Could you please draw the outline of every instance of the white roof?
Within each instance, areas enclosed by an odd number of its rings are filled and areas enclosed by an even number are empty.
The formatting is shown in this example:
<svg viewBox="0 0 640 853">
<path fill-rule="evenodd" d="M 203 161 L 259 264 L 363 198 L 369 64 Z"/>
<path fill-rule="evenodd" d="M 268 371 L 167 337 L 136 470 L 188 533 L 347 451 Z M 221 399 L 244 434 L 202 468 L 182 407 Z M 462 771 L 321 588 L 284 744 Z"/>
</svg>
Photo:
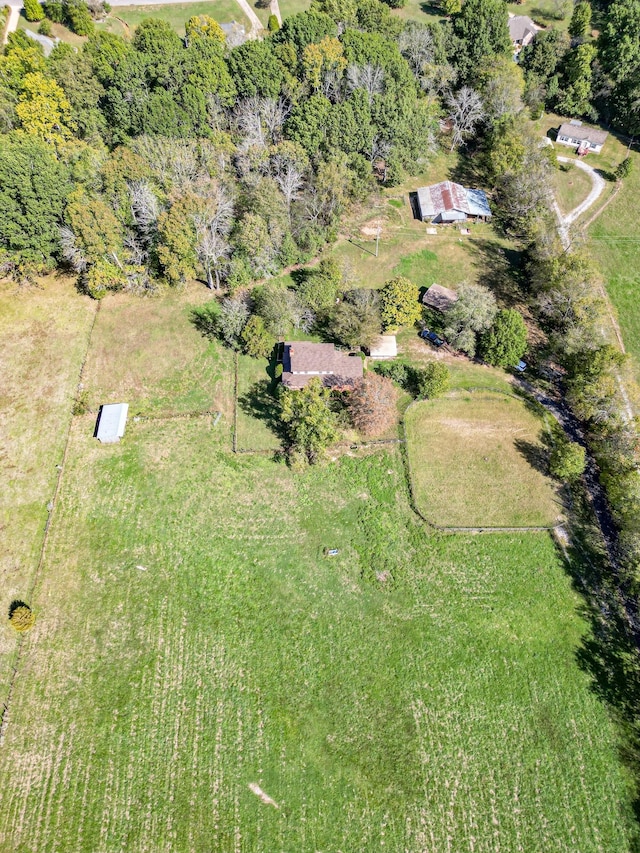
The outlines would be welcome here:
<svg viewBox="0 0 640 853">
<path fill-rule="evenodd" d="M 371 358 L 393 358 L 397 356 L 397 344 L 395 335 L 382 335 L 372 344 L 369 351 Z"/>
<path fill-rule="evenodd" d="M 113 443 L 118 441 L 124 435 L 126 422 L 128 414 L 128 403 L 120 403 L 118 404 L 107 404 L 102 406 L 100 411 L 96 436 L 101 443 Z"/>
</svg>

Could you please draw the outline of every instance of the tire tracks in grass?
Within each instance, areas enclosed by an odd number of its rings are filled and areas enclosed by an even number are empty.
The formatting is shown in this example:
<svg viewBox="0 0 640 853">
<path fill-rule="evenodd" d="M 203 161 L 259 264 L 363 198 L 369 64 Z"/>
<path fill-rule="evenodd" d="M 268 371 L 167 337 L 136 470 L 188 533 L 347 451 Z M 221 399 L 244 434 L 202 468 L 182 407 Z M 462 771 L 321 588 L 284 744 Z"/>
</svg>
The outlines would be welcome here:
<svg viewBox="0 0 640 853">
<path fill-rule="evenodd" d="M 73 409 L 78 392 L 82 387 L 82 382 L 91 344 L 94 329 L 100 312 L 101 303 L 99 300 L 88 332 L 85 352 L 80 367 L 71 411 L 69 415 L 67 429 L 61 462 L 56 466 L 58 471 L 52 497 L 47 506 L 48 513 L 43 532 L 43 537 L 38 562 L 28 589 L 27 597 L 33 604 L 33 599 L 40 576 L 46 553 L 49 535 L 68 455 L 72 426 L 74 418 Z M 13 689 L 24 649 L 25 635 L 21 633 L 18 637 L 13 666 L 5 701 L 0 712 L 0 748 L 4 743 Z"/>
</svg>

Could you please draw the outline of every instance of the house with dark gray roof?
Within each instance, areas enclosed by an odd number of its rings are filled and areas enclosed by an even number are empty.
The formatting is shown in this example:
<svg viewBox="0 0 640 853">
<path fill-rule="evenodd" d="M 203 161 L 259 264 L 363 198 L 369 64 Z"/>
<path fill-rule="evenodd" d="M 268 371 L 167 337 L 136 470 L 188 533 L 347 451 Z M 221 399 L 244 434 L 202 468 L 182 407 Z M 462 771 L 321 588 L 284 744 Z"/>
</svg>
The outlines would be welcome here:
<svg viewBox="0 0 640 853">
<path fill-rule="evenodd" d="M 508 25 L 510 36 L 514 49 L 518 50 L 531 43 L 537 34 L 542 28 L 536 24 L 532 19 L 524 15 L 511 15 L 508 20 Z"/>
<path fill-rule="evenodd" d="M 417 198 L 420 216 L 423 221 L 429 221 L 435 223 L 446 223 L 470 220 L 487 220 L 492 216 L 486 194 L 483 190 L 466 188 L 459 184 L 449 181 L 444 181 L 437 184 L 417 189 Z"/>
<path fill-rule="evenodd" d="M 560 126 L 557 136 L 557 142 L 564 145 L 574 147 L 579 155 L 583 155 L 589 153 L 599 153 L 601 150 L 608 136 L 607 132 L 600 129 L 590 127 L 577 120 L 573 120 Z"/>
<path fill-rule="evenodd" d="M 363 363 L 359 353 L 348 354 L 337 350 L 332 343 L 284 342 L 282 361 L 283 366 L 282 381 L 286 387 L 297 390 L 304 388 L 313 377 L 318 377 L 326 387 L 338 390 L 350 390 L 363 375 Z"/>
</svg>

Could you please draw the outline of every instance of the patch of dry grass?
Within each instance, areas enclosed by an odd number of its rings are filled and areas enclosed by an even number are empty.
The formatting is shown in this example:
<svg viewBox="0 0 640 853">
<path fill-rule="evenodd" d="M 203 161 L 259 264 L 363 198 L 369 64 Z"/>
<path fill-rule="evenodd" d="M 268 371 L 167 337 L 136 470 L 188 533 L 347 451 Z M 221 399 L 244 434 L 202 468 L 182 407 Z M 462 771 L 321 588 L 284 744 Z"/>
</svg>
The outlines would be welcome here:
<svg viewBox="0 0 640 853">
<path fill-rule="evenodd" d="M 211 298 L 211 294 L 198 284 L 193 284 L 181 291 L 168 291 L 157 297 L 145 299 L 128 294 L 113 294 L 103 300 L 99 320 L 95 327 L 90 356 L 87 361 L 84 383 L 90 408 L 95 411 L 104 402 L 129 402 L 131 415 L 167 415 L 201 411 L 220 411 L 229 430 L 232 416 L 232 354 L 215 342 L 207 342 L 191 321 L 193 309 Z"/>
<path fill-rule="evenodd" d="M 405 417 L 409 456 L 415 500 L 424 517 L 440 526 L 463 527 L 519 527 L 555 525 L 559 520 L 561 509 L 553 482 L 544 474 L 545 456 L 540 437 L 544 424 L 520 400 L 500 394 L 484 392 L 475 394 L 455 393 L 440 399 L 418 403 L 409 409 Z"/>
<path fill-rule="evenodd" d="M 51 277 L 42 281 L 41 288 L 18 289 L 7 282 L 0 285 L 0 452 L 3 474 L 0 480 L 0 671 L 0 696 L 4 694 L 8 679 L 8 669 L 17 638 L 8 623 L 8 608 L 13 600 L 27 598 L 43 540 L 48 504 L 52 497 L 58 472 L 55 465 L 61 461 L 81 364 L 86 351 L 87 339 L 97 304 L 79 296 L 70 280 Z"/>
</svg>

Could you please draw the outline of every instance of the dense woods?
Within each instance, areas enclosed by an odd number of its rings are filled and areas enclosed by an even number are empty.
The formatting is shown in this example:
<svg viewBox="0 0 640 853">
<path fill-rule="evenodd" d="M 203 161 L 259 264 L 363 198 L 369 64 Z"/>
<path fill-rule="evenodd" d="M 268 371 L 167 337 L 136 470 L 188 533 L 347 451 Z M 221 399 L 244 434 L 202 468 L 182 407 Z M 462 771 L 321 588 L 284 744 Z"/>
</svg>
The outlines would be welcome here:
<svg viewBox="0 0 640 853">
<path fill-rule="evenodd" d="M 633 2 L 617 2 L 595 10 L 602 29 L 598 41 L 591 41 L 591 8 L 585 1 L 576 5 L 569 36 L 551 26 L 523 51 L 520 66 L 512 61 L 504 0 L 468 0 L 441 22 L 404 24 L 379 0 L 315 0 L 310 11 L 287 18 L 281 29 L 230 49 L 218 24 L 204 15 L 191 18 L 181 39 L 165 21 L 145 19 L 130 40 L 96 30 L 92 19 L 102 13 L 101 3 L 35 3 L 29 15 L 63 22 L 89 38 L 80 50 L 61 42 L 46 60 L 39 45 L 20 32 L 12 33 L 0 62 L 0 197 L 6 214 L 0 226 L 2 271 L 21 277 L 63 265 L 76 271 L 82 288 L 94 297 L 122 288 L 143 291 L 199 275 L 213 288 L 235 288 L 312 257 L 335 236 L 340 216 L 351 200 L 364 199 L 378 181 L 391 185 L 428 160 L 436 144 L 439 118 L 451 118 L 453 147 L 481 139 L 486 155 L 486 181 L 502 199 L 503 225 L 516 233 L 544 199 L 544 186 L 531 180 L 531 167 L 546 156 L 527 135 L 522 110 L 552 107 L 572 115 L 602 118 L 633 134 L 638 116 L 640 17 Z"/>
</svg>

